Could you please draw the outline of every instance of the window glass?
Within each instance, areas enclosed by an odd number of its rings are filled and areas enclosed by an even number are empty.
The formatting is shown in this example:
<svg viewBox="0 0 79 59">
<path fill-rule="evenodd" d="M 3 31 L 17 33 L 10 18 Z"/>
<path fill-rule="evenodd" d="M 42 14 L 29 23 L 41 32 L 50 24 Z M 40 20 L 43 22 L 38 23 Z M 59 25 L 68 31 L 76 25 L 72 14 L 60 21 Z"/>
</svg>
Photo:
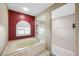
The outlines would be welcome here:
<svg viewBox="0 0 79 59">
<path fill-rule="evenodd" d="M 30 24 L 26 21 L 19 21 L 16 25 L 16 36 L 20 36 L 31 35 L 31 28 Z"/>
</svg>

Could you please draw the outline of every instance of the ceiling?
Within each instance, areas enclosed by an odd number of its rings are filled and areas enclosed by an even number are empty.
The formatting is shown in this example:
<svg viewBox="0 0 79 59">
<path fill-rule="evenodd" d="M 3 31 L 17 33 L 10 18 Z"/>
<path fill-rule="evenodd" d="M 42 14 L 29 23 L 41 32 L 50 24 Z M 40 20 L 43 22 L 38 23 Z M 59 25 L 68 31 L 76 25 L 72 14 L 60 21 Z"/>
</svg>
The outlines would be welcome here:
<svg viewBox="0 0 79 59">
<path fill-rule="evenodd" d="M 53 4 L 51 3 L 8 3 L 7 6 L 8 4 L 8 9 L 12 10 L 26 14 L 34 16 L 38 15 L 38 14 L 46 9 Z M 25 7 L 29 9 L 29 11 L 27 11 L 23 10 L 23 7 Z"/>
</svg>

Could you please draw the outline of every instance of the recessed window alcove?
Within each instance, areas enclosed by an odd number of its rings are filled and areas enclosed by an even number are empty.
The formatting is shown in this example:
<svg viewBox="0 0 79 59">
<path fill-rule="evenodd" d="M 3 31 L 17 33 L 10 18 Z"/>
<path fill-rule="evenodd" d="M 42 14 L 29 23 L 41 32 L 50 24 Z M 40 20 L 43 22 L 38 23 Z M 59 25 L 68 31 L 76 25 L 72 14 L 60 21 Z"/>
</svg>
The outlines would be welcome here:
<svg viewBox="0 0 79 59">
<path fill-rule="evenodd" d="M 19 21 L 16 25 L 16 38 L 18 36 L 22 36 L 31 35 L 31 24 L 30 26 L 29 22 L 25 21 Z"/>
</svg>

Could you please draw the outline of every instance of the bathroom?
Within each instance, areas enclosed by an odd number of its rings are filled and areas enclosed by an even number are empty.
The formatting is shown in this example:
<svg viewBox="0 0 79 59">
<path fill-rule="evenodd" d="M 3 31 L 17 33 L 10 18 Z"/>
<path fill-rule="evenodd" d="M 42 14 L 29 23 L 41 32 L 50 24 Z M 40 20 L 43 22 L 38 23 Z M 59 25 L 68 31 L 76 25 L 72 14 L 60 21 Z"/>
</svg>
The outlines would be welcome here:
<svg viewBox="0 0 79 59">
<path fill-rule="evenodd" d="M 79 4 L 71 3 L 66 4 L 68 3 L 10 3 L 4 4 L 6 3 L 0 3 L 0 55 L 3 56 L 74 56 L 79 55 L 79 51 L 78 44 L 79 40 L 78 39 L 79 35 L 78 30 L 79 32 L 78 28 L 79 29 L 78 27 L 79 23 L 78 18 L 78 10 Z M 77 11 L 75 11 L 75 7 L 76 9 Z M 77 18 L 76 20 L 74 19 Z M 75 16 L 76 14 L 77 16 Z"/>
</svg>

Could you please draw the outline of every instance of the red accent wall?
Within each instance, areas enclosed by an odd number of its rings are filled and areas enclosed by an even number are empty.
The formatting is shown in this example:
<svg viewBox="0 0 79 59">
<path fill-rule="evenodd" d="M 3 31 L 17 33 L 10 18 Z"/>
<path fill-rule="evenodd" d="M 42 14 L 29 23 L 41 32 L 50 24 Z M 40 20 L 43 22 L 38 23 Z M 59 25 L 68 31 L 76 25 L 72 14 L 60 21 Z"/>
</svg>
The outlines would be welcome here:
<svg viewBox="0 0 79 59">
<path fill-rule="evenodd" d="M 36 17 L 25 14 L 17 12 L 10 10 L 8 10 L 9 14 L 9 40 L 14 40 L 24 38 L 30 37 L 34 37 L 35 35 L 35 18 Z M 22 21 L 20 20 L 24 20 L 30 23 L 31 27 L 31 35 L 27 36 L 24 36 L 16 37 L 16 26 L 17 22 Z"/>
</svg>

